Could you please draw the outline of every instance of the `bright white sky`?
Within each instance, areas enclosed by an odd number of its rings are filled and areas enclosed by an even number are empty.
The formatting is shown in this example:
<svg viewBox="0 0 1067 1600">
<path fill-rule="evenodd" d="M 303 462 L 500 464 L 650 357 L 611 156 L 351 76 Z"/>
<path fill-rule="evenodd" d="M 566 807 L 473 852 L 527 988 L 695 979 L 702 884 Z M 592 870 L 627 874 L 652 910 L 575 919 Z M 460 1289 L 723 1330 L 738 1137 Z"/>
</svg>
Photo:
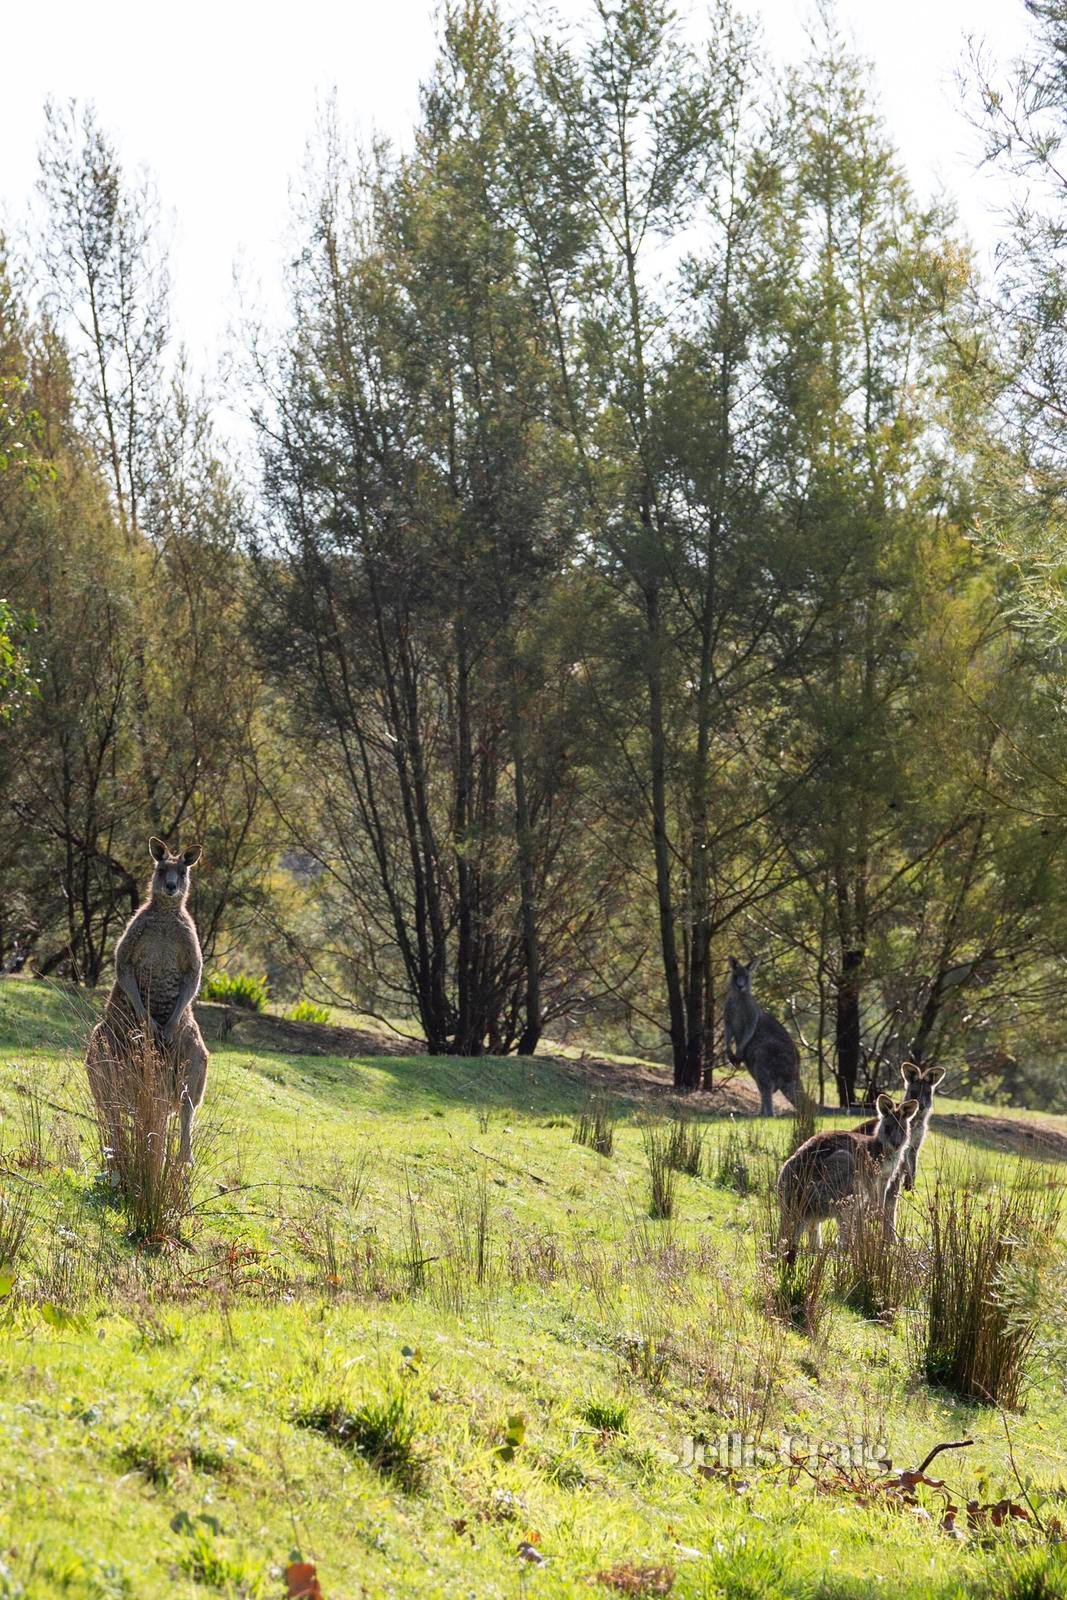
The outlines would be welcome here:
<svg viewBox="0 0 1067 1600">
<path fill-rule="evenodd" d="M 416 112 L 418 84 L 429 68 L 434 52 L 433 0 L 307 0 L 279 5 L 276 0 L 192 0 L 168 7 L 137 0 L 52 0 L 45 14 L 30 5 L 8 9 L 3 22 L 4 88 L 0 101 L 0 219 L 14 232 L 21 225 L 36 176 L 36 154 L 45 96 L 91 98 L 128 166 L 150 168 L 173 223 L 172 270 L 175 320 L 197 363 L 210 373 L 238 311 L 233 272 L 260 289 L 265 306 L 278 305 L 277 269 L 284 247 L 290 183 L 299 177 L 304 146 L 322 100 L 335 88 L 342 124 L 403 140 Z M 942 187 L 957 197 L 964 225 L 982 248 L 990 246 L 989 182 L 975 175 L 975 139 L 960 112 L 953 78 L 968 31 L 984 39 L 1003 61 L 1019 50 L 1028 33 L 1021 0 L 838 0 L 838 17 L 875 68 L 886 119 L 920 195 Z M 812 11 L 806 0 L 741 0 L 744 9 L 760 13 L 772 51 L 783 59 L 797 59 L 804 51 L 804 26 Z M 569 20 L 582 15 L 585 0 L 557 0 L 556 11 Z"/>
</svg>

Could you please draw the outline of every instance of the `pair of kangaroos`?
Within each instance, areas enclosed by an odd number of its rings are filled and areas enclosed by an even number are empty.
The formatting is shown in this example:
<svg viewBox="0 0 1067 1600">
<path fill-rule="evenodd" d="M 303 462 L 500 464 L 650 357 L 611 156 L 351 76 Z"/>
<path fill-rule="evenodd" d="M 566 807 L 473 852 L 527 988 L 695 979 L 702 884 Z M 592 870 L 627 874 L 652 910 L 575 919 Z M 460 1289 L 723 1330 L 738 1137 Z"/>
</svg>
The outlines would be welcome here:
<svg viewBox="0 0 1067 1600">
<path fill-rule="evenodd" d="M 172 1112 L 180 1118 L 180 1160 L 190 1163 L 194 1117 L 205 1092 L 209 1055 L 191 1009 L 200 987 L 203 963 L 196 927 L 186 907 L 191 869 L 200 858 L 200 846 L 173 853 L 159 838 L 150 839 L 149 848 L 154 867 L 146 900 L 133 915 L 116 946 L 116 978 L 101 1021 L 90 1036 L 87 1054 L 88 1077 L 109 1151 L 117 1151 L 122 1112 L 136 1103 L 135 1075 L 145 1072 L 153 1056 L 162 1062 Z"/>
<path fill-rule="evenodd" d="M 777 1185 L 787 1251 L 793 1251 L 802 1230 L 821 1238 L 822 1222 L 835 1215 L 845 1229 L 860 1208 L 882 1209 L 887 1230 L 895 1230 L 900 1189 L 913 1189 L 918 1155 L 929 1127 L 935 1090 L 944 1077 L 944 1068 L 918 1066 L 909 1062 L 901 1066 L 905 1095 L 898 1107 L 887 1093 L 878 1097 L 876 1117 L 854 1129 L 816 1134 L 793 1153 L 782 1168 Z M 756 1003 L 750 982 L 759 957 L 745 965 L 731 955 L 729 987 L 724 1012 L 726 1051 L 731 1062 L 746 1065 L 760 1092 L 760 1115 L 773 1115 L 772 1095 L 778 1090 L 795 1106 L 802 1092 L 799 1077 L 799 1052 L 785 1027 Z"/>
</svg>

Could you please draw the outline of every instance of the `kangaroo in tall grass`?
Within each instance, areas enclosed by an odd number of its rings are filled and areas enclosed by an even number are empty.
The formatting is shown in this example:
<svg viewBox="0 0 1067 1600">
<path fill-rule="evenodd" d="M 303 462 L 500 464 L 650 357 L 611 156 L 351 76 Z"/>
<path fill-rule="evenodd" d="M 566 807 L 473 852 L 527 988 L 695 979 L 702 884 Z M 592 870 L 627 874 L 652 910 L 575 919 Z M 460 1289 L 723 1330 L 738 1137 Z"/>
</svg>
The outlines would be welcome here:
<svg viewBox="0 0 1067 1600">
<path fill-rule="evenodd" d="M 795 1108 L 800 1094 L 798 1049 L 786 1028 L 757 1003 L 752 992 L 751 977 L 759 962 L 758 956 L 746 965 L 731 955 L 729 960 L 731 972 L 724 1010 L 725 1041 L 727 1057 L 733 1064 L 743 1063 L 756 1083 L 760 1093 L 760 1116 L 774 1116 L 772 1097 L 775 1090 L 780 1090 Z"/>
<path fill-rule="evenodd" d="M 884 1204 L 886 1192 L 903 1160 L 913 1121 L 919 1108 L 917 1099 L 906 1100 L 897 1108 L 889 1094 L 878 1096 L 875 1132 L 866 1133 L 845 1129 L 814 1134 L 784 1162 L 776 1185 L 781 1215 L 781 1230 L 787 1261 L 795 1259 L 798 1238 L 802 1230 L 813 1236 L 821 1248 L 823 1221 L 837 1215 L 840 1229 L 847 1229 L 856 1208 L 879 1208 Z"/>
<path fill-rule="evenodd" d="M 886 1227 L 894 1232 L 901 1188 L 907 1191 L 914 1190 L 918 1159 L 932 1116 L 934 1093 L 945 1076 L 945 1069 L 938 1066 L 921 1067 L 911 1062 L 901 1064 L 901 1075 L 904 1082 L 904 1093 L 917 1101 L 918 1109 L 902 1161 L 886 1191 L 885 1204 Z M 862 1133 L 872 1133 L 876 1131 L 879 1119 L 873 1118 L 860 1125 L 856 1131 Z"/>
<path fill-rule="evenodd" d="M 113 1130 L 121 1107 L 133 1103 L 131 1075 L 144 1069 L 147 1056 L 157 1051 L 164 1062 L 173 1111 L 180 1116 L 180 1160 L 190 1163 L 193 1121 L 205 1091 L 209 1055 L 191 1008 L 201 983 L 203 963 L 196 927 L 186 907 L 191 869 L 201 856 L 199 845 L 175 854 L 154 836 L 148 843 L 154 867 L 146 899 L 129 921 L 115 948 L 116 977 L 101 1020 L 88 1040 L 87 1072 L 104 1131 Z"/>
</svg>

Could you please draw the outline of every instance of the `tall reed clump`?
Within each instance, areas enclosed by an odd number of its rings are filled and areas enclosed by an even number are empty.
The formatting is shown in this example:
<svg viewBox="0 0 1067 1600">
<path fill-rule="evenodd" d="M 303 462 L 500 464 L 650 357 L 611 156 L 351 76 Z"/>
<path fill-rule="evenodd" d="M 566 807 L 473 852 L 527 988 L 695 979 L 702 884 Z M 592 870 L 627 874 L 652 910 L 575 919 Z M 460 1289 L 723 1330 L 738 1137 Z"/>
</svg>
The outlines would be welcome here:
<svg viewBox="0 0 1067 1600">
<path fill-rule="evenodd" d="M 695 1177 L 700 1177 L 703 1164 L 704 1133 L 696 1121 L 683 1113 L 678 1116 L 671 1125 L 666 1147 L 666 1159 L 673 1170 Z"/>
<path fill-rule="evenodd" d="M 177 1064 L 152 1042 L 143 1039 L 124 1059 L 111 1062 L 104 1105 L 96 1105 L 96 1120 L 106 1169 L 127 1220 L 129 1235 L 138 1242 L 162 1245 L 176 1238 L 190 1204 L 190 1172 L 179 1151 Z M 209 1128 L 201 1116 L 196 1130 L 197 1150 L 202 1152 Z"/>
<path fill-rule="evenodd" d="M 827 1294 L 830 1260 L 829 1246 L 824 1243 L 809 1251 L 802 1247 L 793 1218 L 783 1215 L 773 1183 L 768 1183 L 763 1204 L 763 1223 L 762 1238 L 757 1233 L 757 1264 L 767 1312 L 776 1319 L 812 1337 L 819 1333 L 829 1310 Z"/>
<path fill-rule="evenodd" d="M 596 1153 L 607 1158 L 612 1156 L 614 1147 L 615 1119 L 607 1104 L 598 1097 L 592 1097 L 580 1114 L 573 1133 L 573 1141 L 591 1149 Z"/>
<path fill-rule="evenodd" d="M 924 1368 L 928 1381 L 944 1386 L 961 1399 L 1013 1409 L 1019 1406 L 1025 1386 L 1029 1358 L 1040 1329 L 1040 1304 L 1032 1305 L 1029 1314 L 1005 1303 L 1000 1286 L 1022 1256 L 1051 1247 L 1063 1208 L 1058 1192 L 1045 1185 L 1035 1171 L 998 1172 L 995 1182 L 977 1187 L 973 1172 L 942 1168 L 927 1198 L 929 1292 L 926 1310 Z"/>
<path fill-rule="evenodd" d="M 816 1102 L 802 1084 L 798 1084 L 796 1103 L 789 1121 L 788 1142 L 785 1154 L 786 1158 L 814 1135 L 817 1127 Z"/>
<path fill-rule="evenodd" d="M 0 1292 L 0 1299 L 9 1291 L 28 1240 L 35 1215 L 31 1194 L 21 1185 L 16 1182 L 0 1186 L 0 1277 L 7 1285 L 7 1290 Z"/>
<path fill-rule="evenodd" d="M 897 1312 L 918 1302 L 924 1275 L 924 1257 L 913 1243 L 887 1227 L 881 1210 L 863 1208 L 856 1213 L 839 1236 L 839 1250 L 834 1254 L 833 1287 L 838 1299 L 867 1319 L 874 1321 L 891 1322 Z"/>
<path fill-rule="evenodd" d="M 649 1172 L 650 1197 L 649 1202 L 649 1215 L 654 1219 L 668 1219 L 673 1215 L 675 1203 L 676 1171 L 669 1160 L 670 1134 L 664 1130 L 650 1126 L 644 1130 L 644 1143 Z"/>
</svg>

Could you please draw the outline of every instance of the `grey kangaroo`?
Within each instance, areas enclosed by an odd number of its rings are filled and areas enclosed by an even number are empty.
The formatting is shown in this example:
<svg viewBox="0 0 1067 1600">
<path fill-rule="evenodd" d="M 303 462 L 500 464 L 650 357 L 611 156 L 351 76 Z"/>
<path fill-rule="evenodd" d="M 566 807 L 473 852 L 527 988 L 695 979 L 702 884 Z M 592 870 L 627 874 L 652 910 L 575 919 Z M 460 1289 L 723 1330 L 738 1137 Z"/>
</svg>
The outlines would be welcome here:
<svg viewBox="0 0 1067 1600">
<path fill-rule="evenodd" d="M 787 1260 L 794 1260 L 801 1230 L 814 1234 L 817 1245 L 822 1243 L 822 1222 L 836 1214 L 840 1230 L 846 1230 L 856 1207 L 882 1207 L 886 1192 L 903 1160 L 918 1102 L 910 1099 L 897 1108 L 889 1094 L 878 1096 L 876 1131 L 872 1133 L 844 1130 L 822 1132 L 808 1139 L 784 1163 L 777 1182 L 782 1234 Z"/>
<path fill-rule="evenodd" d="M 758 1005 L 752 993 L 751 976 L 760 962 L 758 956 L 746 966 L 731 955 L 729 959 L 731 971 L 724 1011 L 726 1053 L 732 1064 L 743 1063 L 756 1083 L 760 1093 L 760 1116 L 774 1116 L 772 1094 L 778 1089 L 795 1107 L 799 1094 L 799 1053 L 795 1043 L 783 1025 Z"/>
<path fill-rule="evenodd" d="M 885 1214 L 887 1228 L 895 1230 L 900 1191 L 914 1189 L 918 1158 L 931 1122 L 934 1094 L 945 1076 L 945 1069 L 938 1066 L 921 1067 L 911 1062 L 904 1062 L 900 1068 L 904 1086 L 904 1093 L 917 1101 L 918 1109 L 902 1161 L 886 1191 Z M 874 1133 L 880 1120 L 876 1118 L 859 1125 L 856 1131 L 863 1133 Z"/>
<path fill-rule="evenodd" d="M 190 869 L 200 859 L 200 846 L 173 853 L 154 836 L 148 846 L 155 865 L 146 900 L 132 916 L 116 947 L 116 978 L 102 1018 L 89 1039 L 87 1069 L 92 1091 L 105 1129 L 113 1128 L 130 1072 L 136 1070 L 147 1045 L 160 1049 L 167 1064 L 172 1091 L 171 1110 L 180 1116 L 180 1158 L 190 1163 L 193 1120 L 205 1092 L 209 1055 L 191 1009 L 202 979 L 202 956 L 196 928 L 186 907 Z"/>
</svg>

